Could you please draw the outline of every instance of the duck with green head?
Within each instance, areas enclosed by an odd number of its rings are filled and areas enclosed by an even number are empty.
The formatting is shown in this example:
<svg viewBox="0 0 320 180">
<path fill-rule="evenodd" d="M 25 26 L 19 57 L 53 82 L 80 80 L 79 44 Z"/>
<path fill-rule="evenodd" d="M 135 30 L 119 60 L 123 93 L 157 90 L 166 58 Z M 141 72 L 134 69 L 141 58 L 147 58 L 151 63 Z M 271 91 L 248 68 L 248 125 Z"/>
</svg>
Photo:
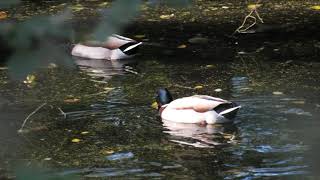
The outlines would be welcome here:
<svg viewBox="0 0 320 180">
<path fill-rule="evenodd" d="M 224 123 L 233 122 L 233 120 L 241 106 L 239 106 L 235 103 L 229 101 L 214 97 L 205 95 L 196 95 L 188 97 L 178 98 L 180 99 L 173 100 L 172 96 L 167 88 L 162 88 L 158 90 L 156 99 L 160 115 L 163 120 L 171 121 L 181 123 L 194 123 L 207 124 Z"/>
</svg>

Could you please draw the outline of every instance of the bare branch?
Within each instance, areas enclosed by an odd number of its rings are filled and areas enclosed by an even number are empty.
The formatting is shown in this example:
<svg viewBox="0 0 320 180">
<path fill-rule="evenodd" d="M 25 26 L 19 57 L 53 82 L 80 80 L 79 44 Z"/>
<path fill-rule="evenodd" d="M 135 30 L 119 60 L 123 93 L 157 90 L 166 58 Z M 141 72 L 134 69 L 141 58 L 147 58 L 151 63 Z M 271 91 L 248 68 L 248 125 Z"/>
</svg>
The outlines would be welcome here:
<svg viewBox="0 0 320 180">
<path fill-rule="evenodd" d="M 39 106 L 32 112 L 26 117 L 21 127 L 18 131 L 19 133 L 23 132 L 23 129 L 28 119 L 37 112 L 48 103 L 44 103 Z"/>
</svg>

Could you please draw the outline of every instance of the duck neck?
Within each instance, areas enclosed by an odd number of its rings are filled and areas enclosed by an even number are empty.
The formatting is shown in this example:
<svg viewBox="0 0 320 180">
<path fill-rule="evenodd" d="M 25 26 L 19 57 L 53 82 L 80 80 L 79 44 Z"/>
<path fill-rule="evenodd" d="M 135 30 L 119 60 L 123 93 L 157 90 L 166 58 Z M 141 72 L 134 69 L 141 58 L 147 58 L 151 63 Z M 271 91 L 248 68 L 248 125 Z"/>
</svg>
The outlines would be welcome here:
<svg viewBox="0 0 320 180">
<path fill-rule="evenodd" d="M 163 111 L 167 106 L 167 104 L 162 106 L 158 109 L 160 115 L 160 117 Z"/>
</svg>

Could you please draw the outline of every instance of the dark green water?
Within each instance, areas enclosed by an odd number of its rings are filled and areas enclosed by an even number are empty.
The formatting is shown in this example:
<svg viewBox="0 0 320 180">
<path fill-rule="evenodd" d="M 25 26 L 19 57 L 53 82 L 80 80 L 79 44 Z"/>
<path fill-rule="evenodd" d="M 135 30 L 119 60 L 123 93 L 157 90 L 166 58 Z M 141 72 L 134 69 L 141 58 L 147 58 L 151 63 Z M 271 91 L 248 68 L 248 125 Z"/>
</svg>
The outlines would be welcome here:
<svg viewBox="0 0 320 180">
<path fill-rule="evenodd" d="M 318 179 L 319 162 L 317 154 L 320 150 L 319 137 L 320 84 L 319 41 L 305 37 L 290 38 L 281 34 L 274 39 L 273 35 L 250 35 L 236 39 L 217 37 L 214 24 L 208 27 L 206 23 L 174 24 L 175 28 L 166 24 L 142 22 L 127 27 L 126 32 L 130 38 L 142 33 L 144 41 L 154 45 L 142 47 L 140 55 L 129 61 L 108 61 L 71 58 L 68 60 L 76 64 L 74 68 L 68 68 L 63 66 L 44 68 L 33 74 L 36 79 L 26 83 L 9 79 L 7 69 L 0 69 L 0 179 L 17 176 L 23 179 L 73 178 L 80 179 L 228 179 Z M 163 123 L 156 110 L 151 107 L 154 100 L 156 90 L 161 87 L 168 87 L 175 98 L 197 94 L 206 94 L 234 101 L 242 106 L 237 116 L 234 124 L 207 126 Z M 87 34 L 93 21 L 75 22 L 82 18 L 96 19 L 93 14 L 86 14 L 74 17 L 71 23 L 77 31 L 85 31 L 78 34 Z M 40 13 L 50 5 L 30 3 L 22 14 L 21 19 L 37 7 Z M 44 102 L 48 103 L 28 120 L 24 128 L 24 133 L 17 133 L 24 119 Z M 196 36 L 200 33 L 209 40 L 208 44 L 189 44 L 188 39 Z M 176 49 L 181 44 L 187 44 L 186 49 Z M 58 2 L 53 1 L 52 7 L 59 9 Z M 232 28 L 226 27 L 227 31 L 232 32 Z M 86 7 L 86 11 L 93 12 Z M 62 114 L 59 108 L 66 114 Z"/>
<path fill-rule="evenodd" d="M 23 95 L 16 102 L 10 101 L 10 92 L 3 93 L 6 101 L 1 108 L 3 124 L 1 128 L 8 130 L 2 136 L 1 146 L 8 148 L 2 151 L 3 166 L 13 168 L 13 164 L 36 165 L 49 168 L 46 172 L 53 176 L 63 177 L 69 175 L 77 177 L 122 178 L 203 178 L 228 179 L 293 178 L 312 177 L 312 168 L 318 163 L 311 160 L 317 147 L 319 108 L 317 80 L 312 79 L 318 75 L 319 63 L 290 62 L 284 63 L 271 63 L 243 58 L 241 62 L 236 54 L 234 62 L 224 63 L 211 63 L 205 60 L 190 60 L 181 64 L 172 57 L 145 58 L 142 54 L 130 62 L 109 62 L 97 60 L 73 60 L 82 65 L 77 69 L 55 68 L 38 74 L 35 86 L 25 90 Z M 175 98 L 195 94 L 207 94 L 235 101 L 242 106 L 234 124 L 207 126 L 176 124 L 163 124 L 156 111 L 151 106 L 157 87 L 169 87 Z M 13 135 L 20 122 L 46 98 L 50 105 L 39 111 L 24 128 L 31 130 L 22 135 Z M 79 98 L 81 100 L 71 103 L 63 102 L 63 97 Z M 58 112 L 58 106 L 66 113 L 66 119 Z M 90 92 L 90 87 L 104 93 Z M 75 138 L 81 139 L 77 144 L 70 141 Z M 105 87 L 114 88 L 109 92 L 104 92 Z M 258 71 L 253 69 L 258 66 L 265 68 Z M 244 73 L 243 66 L 252 70 Z M 297 79 L 291 83 L 286 81 L 291 78 Z M 199 85 L 204 86 L 199 89 L 191 89 Z M 282 78 L 280 70 L 287 74 Z M 5 134 L 11 134 L 11 141 Z M 219 87 L 222 92 L 215 92 Z"/>
</svg>

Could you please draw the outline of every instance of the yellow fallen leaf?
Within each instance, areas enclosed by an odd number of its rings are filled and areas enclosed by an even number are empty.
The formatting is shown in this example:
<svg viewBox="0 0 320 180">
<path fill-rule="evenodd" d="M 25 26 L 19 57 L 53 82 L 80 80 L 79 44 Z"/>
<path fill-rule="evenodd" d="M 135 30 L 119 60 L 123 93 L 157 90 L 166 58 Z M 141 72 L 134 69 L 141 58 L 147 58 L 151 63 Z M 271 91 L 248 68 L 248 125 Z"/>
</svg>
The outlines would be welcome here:
<svg viewBox="0 0 320 180">
<path fill-rule="evenodd" d="M 158 105 L 157 102 L 153 102 L 151 106 L 152 108 L 157 109 L 158 109 Z"/>
<path fill-rule="evenodd" d="M 195 89 L 202 89 L 204 87 L 200 85 L 198 85 L 193 88 Z"/>
<path fill-rule="evenodd" d="M 314 5 L 316 6 L 312 6 L 311 9 L 316 10 L 320 10 L 320 5 Z"/>
<path fill-rule="evenodd" d="M 108 2 L 104 2 L 98 5 L 101 7 L 105 6 L 109 4 Z"/>
<path fill-rule="evenodd" d="M 71 7 L 71 9 L 75 12 L 77 12 L 83 10 L 84 8 L 81 4 L 77 4 L 77 5 Z"/>
<path fill-rule="evenodd" d="M 261 4 L 249 4 L 247 7 L 248 9 L 253 10 L 258 8 L 263 5 Z"/>
<path fill-rule="evenodd" d="M 161 14 L 160 19 L 170 19 L 175 16 L 173 15 L 175 14 L 170 14 L 166 15 L 162 15 Z"/>
<path fill-rule="evenodd" d="M 133 37 L 141 39 L 146 37 L 146 35 L 142 34 L 138 34 L 140 35 L 136 35 Z"/>
<path fill-rule="evenodd" d="M 76 143 L 80 142 L 81 140 L 77 138 L 75 138 L 71 140 L 71 142 Z"/>
<path fill-rule="evenodd" d="M 22 81 L 26 84 L 30 84 L 34 82 L 36 78 L 35 75 L 31 75 L 33 74 L 29 75 L 26 77 L 26 80 Z"/>
<path fill-rule="evenodd" d="M 214 68 L 214 65 L 208 64 L 210 65 L 206 65 L 206 68 Z"/>
<path fill-rule="evenodd" d="M 0 20 L 3 19 L 7 18 L 8 16 L 8 14 L 6 12 L 2 11 L 0 11 Z"/>
<path fill-rule="evenodd" d="M 295 101 L 292 101 L 293 104 L 301 104 L 299 105 L 305 104 L 305 101 L 303 100 L 299 100 Z"/>
<path fill-rule="evenodd" d="M 274 91 L 273 94 L 276 95 L 283 95 L 283 92 L 278 91 Z"/>
<path fill-rule="evenodd" d="M 198 36 L 191 38 L 187 41 L 190 43 L 195 44 L 207 44 L 209 41 L 209 39 L 205 37 L 201 37 Z"/>
<path fill-rule="evenodd" d="M 86 131 L 81 132 L 82 135 L 88 134 L 90 132 Z"/>
<path fill-rule="evenodd" d="M 67 103 L 76 103 L 80 101 L 81 100 L 77 98 L 74 98 L 70 99 L 64 99 L 64 102 Z"/>
<path fill-rule="evenodd" d="M 105 155 L 112 154 L 116 151 L 108 149 L 107 149 L 103 150 L 100 152 Z"/>
<path fill-rule="evenodd" d="M 177 48 L 182 49 L 187 47 L 188 46 L 184 44 L 180 44 L 182 45 L 177 46 Z"/>
</svg>

